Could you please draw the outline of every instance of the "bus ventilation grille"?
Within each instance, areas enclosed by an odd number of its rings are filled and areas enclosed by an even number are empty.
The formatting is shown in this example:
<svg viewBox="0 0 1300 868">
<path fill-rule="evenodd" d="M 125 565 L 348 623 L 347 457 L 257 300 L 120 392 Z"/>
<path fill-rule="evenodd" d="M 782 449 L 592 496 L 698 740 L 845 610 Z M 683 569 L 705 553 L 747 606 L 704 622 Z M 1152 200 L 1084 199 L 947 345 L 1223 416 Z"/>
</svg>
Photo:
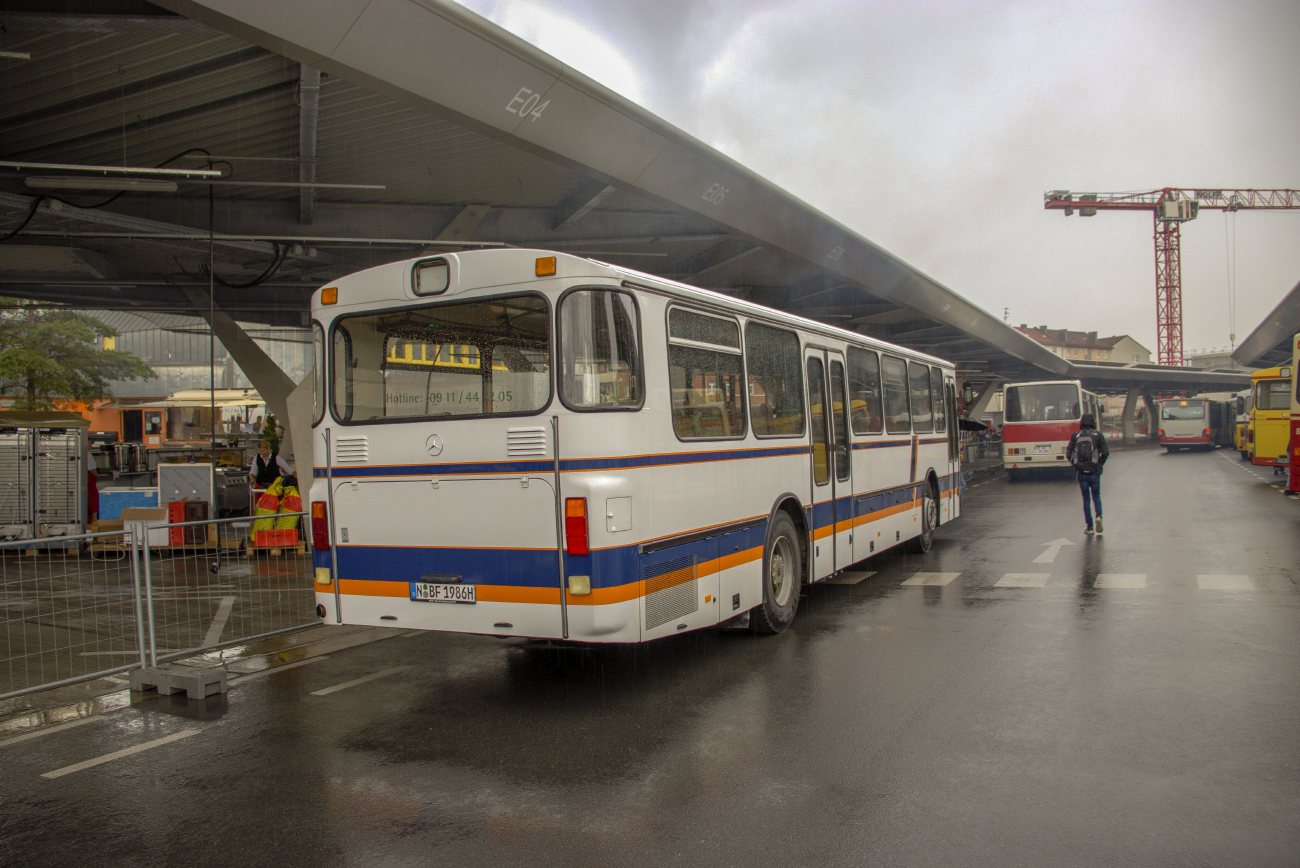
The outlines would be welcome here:
<svg viewBox="0 0 1300 868">
<path fill-rule="evenodd" d="M 699 610 L 696 564 L 696 557 L 690 556 L 668 561 L 645 569 L 645 628 L 649 630 L 688 614 Z"/>
<path fill-rule="evenodd" d="M 364 436 L 355 436 L 353 437 L 340 437 L 335 440 L 334 449 L 334 460 L 338 463 L 362 463 L 368 460 L 368 439 Z"/>
<path fill-rule="evenodd" d="M 547 453 L 547 430 L 541 427 L 533 428 L 513 428 L 507 429 L 507 445 L 509 457 L 545 457 Z"/>
</svg>

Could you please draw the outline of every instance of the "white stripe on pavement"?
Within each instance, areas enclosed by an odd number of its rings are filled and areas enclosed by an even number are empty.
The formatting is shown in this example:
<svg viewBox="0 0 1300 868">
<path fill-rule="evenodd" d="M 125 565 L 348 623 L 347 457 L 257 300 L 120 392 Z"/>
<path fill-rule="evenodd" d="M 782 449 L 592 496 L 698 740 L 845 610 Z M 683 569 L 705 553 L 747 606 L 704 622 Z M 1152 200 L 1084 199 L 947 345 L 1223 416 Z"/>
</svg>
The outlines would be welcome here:
<svg viewBox="0 0 1300 868">
<path fill-rule="evenodd" d="M 919 572 L 909 579 L 903 582 L 902 585 L 907 586 L 945 586 L 949 584 L 961 574 L 959 573 Z"/>
<path fill-rule="evenodd" d="M 1197 581 L 1199 588 L 1205 590 L 1254 590 L 1254 584 L 1247 575 L 1232 575 L 1226 574 L 1220 575 L 1198 574 Z"/>
<path fill-rule="evenodd" d="M 1043 588 L 1051 574 L 1031 573 L 1007 573 L 996 583 L 994 587 L 1015 588 Z"/>
<path fill-rule="evenodd" d="M 296 668 L 324 660 L 330 659 L 328 655 L 322 655 L 292 663 L 271 667 L 253 672 L 234 675 L 228 678 L 228 684 L 234 684 Z"/>
<path fill-rule="evenodd" d="M 233 596 L 226 596 L 221 598 L 221 602 L 206 634 L 202 642 L 201 647 L 218 644 L 230 615 L 233 605 L 237 598 Z"/>
<path fill-rule="evenodd" d="M 138 753 L 194 735 L 198 734 L 200 730 L 192 729 L 183 731 L 151 741 L 58 769 L 41 775 L 42 778 L 53 779 Z"/>
<path fill-rule="evenodd" d="M 1099 574 L 1094 583 L 1094 588 L 1145 589 L 1147 574 Z"/>
<path fill-rule="evenodd" d="M 825 581 L 829 584 L 848 585 L 856 584 L 874 575 L 875 571 L 846 571 Z"/>
<path fill-rule="evenodd" d="M 101 719 L 97 716 L 78 719 L 55 725 L 42 728 L 38 730 L 6 738 L 0 740 L 0 747 L 29 740 L 48 734 L 61 731 L 86 724 Z"/>
<path fill-rule="evenodd" d="M 324 696 L 339 691 L 406 670 L 409 666 L 396 666 L 359 678 L 312 692 L 312 696 Z"/>
</svg>

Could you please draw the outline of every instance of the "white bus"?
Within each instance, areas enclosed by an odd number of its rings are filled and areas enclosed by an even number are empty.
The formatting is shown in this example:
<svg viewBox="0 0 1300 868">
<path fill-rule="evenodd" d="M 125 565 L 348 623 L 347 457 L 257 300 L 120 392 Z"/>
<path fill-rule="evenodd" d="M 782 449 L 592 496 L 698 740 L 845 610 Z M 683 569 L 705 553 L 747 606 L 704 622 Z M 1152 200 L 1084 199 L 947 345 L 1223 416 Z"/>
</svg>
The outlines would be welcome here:
<svg viewBox="0 0 1300 868">
<path fill-rule="evenodd" d="M 317 374 L 311 507 L 319 616 L 330 622 L 593 642 L 639 642 L 729 621 L 776 634 L 792 623 L 803 586 L 902 542 L 928 551 L 935 528 L 961 512 L 953 367 L 938 359 L 727 296 L 574 256 L 533 250 L 499 249 L 456 253 L 383 265 L 341 279 L 312 294 Z"/>
<path fill-rule="evenodd" d="M 1011 479 L 1033 472 L 1069 467 L 1066 454 L 1070 437 L 1079 429 L 1082 415 L 1091 413 L 1099 430 L 1102 423 L 1102 407 L 1097 395 L 1082 388 L 1081 382 L 1060 380 L 1026 382 L 1009 384 L 1004 388 L 1003 447 L 1003 463 Z"/>
</svg>

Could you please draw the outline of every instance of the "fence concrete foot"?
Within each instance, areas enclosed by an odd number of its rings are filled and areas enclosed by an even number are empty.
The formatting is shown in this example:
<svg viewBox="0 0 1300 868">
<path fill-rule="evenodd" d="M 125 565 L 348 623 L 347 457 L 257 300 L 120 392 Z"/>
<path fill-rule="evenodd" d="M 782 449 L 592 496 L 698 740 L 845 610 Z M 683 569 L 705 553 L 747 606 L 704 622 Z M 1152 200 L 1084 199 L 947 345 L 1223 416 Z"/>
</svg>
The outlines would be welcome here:
<svg viewBox="0 0 1300 868">
<path fill-rule="evenodd" d="M 153 688 L 161 695 L 169 695 L 185 691 L 188 699 L 202 699 L 208 696 L 227 692 L 227 673 L 221 669 L 201 669 L 178 665 L 168 665 L 159 667 L 132 670 L 130 674 L 130 690 L 135 691 L 142 691 Z"/>
</svg>

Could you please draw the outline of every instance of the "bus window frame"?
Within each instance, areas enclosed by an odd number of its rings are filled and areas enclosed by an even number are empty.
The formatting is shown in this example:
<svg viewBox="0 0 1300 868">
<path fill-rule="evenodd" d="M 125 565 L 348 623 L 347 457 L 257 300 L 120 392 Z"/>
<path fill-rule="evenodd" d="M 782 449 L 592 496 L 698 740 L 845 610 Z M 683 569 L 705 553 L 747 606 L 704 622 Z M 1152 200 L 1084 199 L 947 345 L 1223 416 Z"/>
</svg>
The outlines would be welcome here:
<svg viewBox="0 0 1300 868">
<path fill-rule="evenodd" d="M 603 284 L 585 284 L 570 287 L 562 292 L 556 299 L 553 311 L 554 337 L 552 344 L 552 367 L 553 393 L 564 407 L 570 411 L 576 413 L 638 412 L 644 409 L 646 400 L 645 361 L 646 348 L 643 333 L 641 308 L 636 292 L 627 286 Z M 559 386 L 559 362 L 563 354 L 563 339 L 560 312 L 567 297 L 577 291 L 604 291 L 624 294 L 631 297 L 636 317 L 635 325 L 638 360 L 637 376 L 640 387 L 640 401 L 635 405 L 576 407 L 569 404 Z"/>
<path fill-rule="evenodd" d="M 393 307 L 341 312 L 331 321 L 329 366 L 330 374 L 329 414 L 338 424 L 348 426 L 363 426 L 408 423 L 422 423 L 484 419 L 525 418 L 544 414 L 555 401 L 557 390 L 555 371 L 556 340 L 555 335 L 555 308 L 548 297 L 540 291 L 511 292 L 489 296 L 467 297 L 458 296 L 432 303 L 425 301 Z M 342 321 L 370 316 L 418 311 L 461 304 L 482 303 L 522 297 L 540 298 L 546 306 L 546 316 L 548 327 L 548 399 L 538 409 L 523 413 L 485 413 L 460 415 L 412 416 L 359 420 L 342 420 L 336 413 L 333 340 L 335 333 L 342 332 L 350 357 L 352 339 Z M 352 365 L 347 368 L 346 387 L 350 399 L 352 391 Z M 349 399 L 348 416 L 353 412 L 353 402 Z"/>
<path fill-rule="evenodd" d="M 752 429 L 749 417 L 748 378 L 744 340 L 743 324 L 739 316 L 730 312 L 721 312 L 703 305 L 687 302 L 670 295 L 664 311 L 665 362 L 669 385 L 668 421 L 674 435 L 679 442 L 691 444 L 732 441 L 743 441 L 749 437 Z M 738 356 L 740 360 L 740 380 L 738 392 L 740 400 L 740 417 L 745 429 L 740 435 L 730 435 L 723 437 L 700 437 L 684 438 L 678 433 L 674 420 L 671 375 L 672 367 L 670 349 L 675 344 L 684 348 Z M 723 345 L 672 336 L 670 320 L 673 310 L 681 310 L 732 323 L 737 327 L 738 346 L 734 348 Z"/>
<path fill-rule="evenodd" d="M 311 323 L 313 336 L 313 395 L 314 399 L 312 428 L 318 426 L 324 418 L 328 402 L 328 381 L 330 370 L 328 359 L 328 350 L 324 326 L 317 320 L 313 319 Z"/>
</svg>

